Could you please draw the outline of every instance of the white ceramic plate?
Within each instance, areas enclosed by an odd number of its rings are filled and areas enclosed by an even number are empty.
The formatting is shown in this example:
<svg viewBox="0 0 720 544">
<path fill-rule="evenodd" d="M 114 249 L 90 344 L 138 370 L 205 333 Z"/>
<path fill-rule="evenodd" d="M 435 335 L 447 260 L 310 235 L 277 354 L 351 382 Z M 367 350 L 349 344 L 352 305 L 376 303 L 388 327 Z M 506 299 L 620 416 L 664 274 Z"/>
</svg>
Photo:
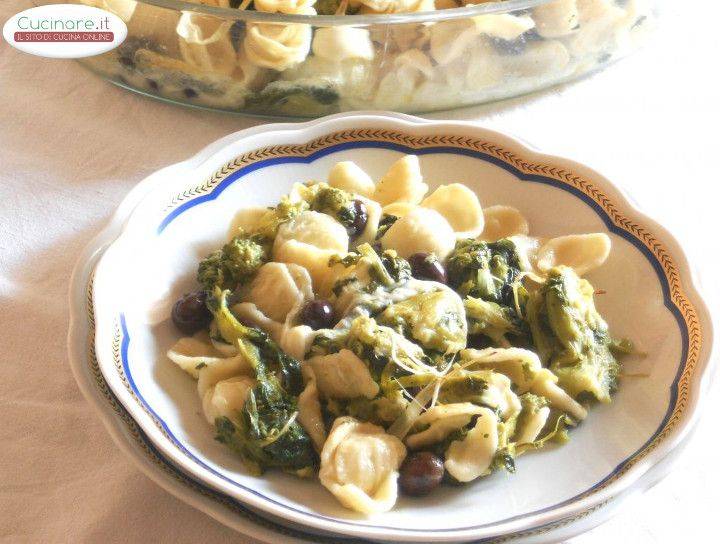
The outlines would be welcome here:
<svg viewBox="0 0 720 544">
<path fill-rule="evenodd" d="M 594 171 L 565 159 L 543 155 L 506 136 L 463 123 L 425 122 L 403 116 L 341 115 L 301 125 L 269 125 L 230 136 L 174 170 L 140 198 L 120 233 L 99 262 L 94 285 L 96 332 L 95 344 L 100 370 L 109 387 L 159 452 L 200 483 L 282 522 L 339 535 L 403 541 L 451 541 L 480 539 L 536 531 L 588 514 L 625 491 L 684 438 L 696 414 L 713 342 L 709 315 L 695 289 L 681 248 L 665 230 L 636 210 L 612 184 Z M 516 475 L 497 474 L 462 488 L 445 488 L 422 500 L 401 499 L 394 511 L 364 519 L 341 508 L 317 482 L 299 480 L 277 472 L 258 478 L 248 475 L 234 455 L 213 439 L 213 432 L 202 417 L 194 383 L 162 355 L 177 337 L 166 318 L 176 296 L 191 289 L 196 262 L 222 241 L 233 213 L 242 206 L 273 204 L 295 182 L 324 176 L 335 161 L 352 159 L 376 177 L 402 153 L 417 153 L 430 185 L 459 180 L 476 190 L 484 204 L 513 204 L 528 216 L 533 234 L 550 236 L 574 232 L 606 231 L 615 243 L 609 262 L 590 277 L 594 285 L 608 292 L 597 303 L 617 336 L 628 336 L 650 353 L 646 359 L 629 363 L 625 372 L 647 374 L 642 378 L 625 378 L 613 404 L 595 408 L 567 446 L 522 457 Z"/>
</svg>

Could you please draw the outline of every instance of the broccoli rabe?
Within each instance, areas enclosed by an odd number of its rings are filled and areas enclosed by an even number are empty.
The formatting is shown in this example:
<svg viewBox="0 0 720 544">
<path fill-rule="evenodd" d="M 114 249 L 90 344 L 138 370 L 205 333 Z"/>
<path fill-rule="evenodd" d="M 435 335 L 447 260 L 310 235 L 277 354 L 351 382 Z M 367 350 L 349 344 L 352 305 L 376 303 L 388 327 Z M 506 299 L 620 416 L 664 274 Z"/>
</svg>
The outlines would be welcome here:
<svg viewBox="0 0 720 544">
<path fill-rule="evenodd" d="M 596 310 L 593 299 L 594 291 L 589 282 L 578 277 L 572 269 L 567 267 L 556 267 L 549 272 L 546 282 L 536 291 L 531 294 L 526 307 L 527 318 L 536 350 L 540 358 L 559 377 L 559 385 L 575 398 L 589 395 L 602 402 L 609 402 L 611 393 L 616 389 L 620 365 L 611 351 L 613 344 L 608 332 L 607 324 Z"/>
<path fill-rule="evenodd" d="M 257 225 L 253 231 L 253 233 L 263 237 L 271 242 L 274 240 L 280 225 L 291 220 L 308 209 L 308 204 L 303 201 L 291 202 L 289 198 L 285 196 L 280 201 L 277 206 L 270 208 L 260 219 Z"/>
<path fill-rule="evenodd" d="M 483 335 L 489 338 L 494 345 L 505 347 L 511 345 L 507 337 L 522 338 L 526 333 L 526 326 L 524 322 L 511 307 L 501 305 L 494 302 L 468 296 L 464 299 L 464 303 L 468 325 L 468 335 Z"/>
<path fill-rule="evenodd" d="M 365 281 L 362 286 L 366 292 L 372 292 L 380 286 L 390 287 L 408 280 L 411 276 L 411 267 L 406 260 L 398 256 L 394 250 L 386 250 L 379 256 L 370 244 L 364 243 L 357 247 L 355 252 L 349 253 L 341 257 L 337 256 L 331 257 L 328 264 L 332 266 L 340 264 L 347 268 L 354 267 L 362 267 L 366 270 L 369 281 Z M 340 280 L 334 285 L 333 290 L 337 296 L 348 285 L 360 281 L 357 275 L 351 275 Z"/>
<path fill-rule="evenodd" d="M 467 333 L 467 328 L 461 303 L 457 295 L 451 291 L 445 289 L 431 292 L 417 294 L 387 307 L 377 318 L 379 323 L 389 326 L 413 340 L 420 343 L 424 348 L 444 353 L 454 353 L 466 347 Z"/>
<path fill-rule="evenodd" d="M 334 218 L 347 229 L 351 228 L 355 223 L 357 214 L 357 210 L 354 204 L 353 195 L 344 190 L 329 186 L 324 184 L 317 184 L 318 188 L 314 195 L 310 204 L 310 209 L 332 216 Z"/>
<path fill-rule="evenodd" d="M 208 291 L 212 291 L 215 287 L 233 290 L 250 279 L 260 267 L 269 260 L 271 244 L 267 238 L 258 234 L 248 235 L 241 233 L 199 263 L 197 275 L 197 281 Z"/>
<path fill-rule="evenodd" d="M 210 305 L 215 317 L 217 331 L 224 341 L 237 347 L 240 353 L 250 364 L 254 370 L 257 384 L 249 393 L 237 425 L 227 418 L 216 419 L 217 439 L 236 450 L 250 467 L 260 471 L 270 467 L 278 467 L 288 471 L 301 472 L 316 465 L 317 460 L 310 437 L 297 421 L 297 397 L 304 387 L 299 362 L 282 351 L 264 331 L 243 325 L 235 317 L 227 306 L 228 292 L 216 288 Z"/>
<path fill-rule="evenodd" d="M 521 282 L 521 263 L 516 245 L 509 238 L 490 243 L 469 239 L 459 241 L 447 260 L 447 271 L 449 284 L 465 297 L 465 304 L 469 335 L 484 335 L 494 345 L 504 347 L 510 345 L 508 335 L 516 343 L 527 344 L 527 328 L 522 319 L 522 311 L 527 297 L 527 293 Z"/>
<path fill-rule="evenodd" d="M 469 239 L 458 241 L 454 250 L 447 258 L 447 271 L 449 284 L 463 295 L 474 297 L 511 307 L 515 305 L 514 285 L 520 276 L 521 268 L 520 259 L 515 245 L 510 239 L 504 239 L 491 243 Z"/>
<path fill-rule="evenodd" d="M 377 231 L 376 236 L 376 240 L 380 240 L 389 229 L 400 217 L 394 215 L 388 214 L 383 214 L 379 222 Z"/>
<path fill-rule="evenodd" d="M 262 90 L 248 97 L 245 106 L 248 111 L 282 113 L 286 112 L 293 115 L 314 116 L 320 116 L 337 110 L 340 96 L 335 87 L 329 83 L 310 83 L 286 81 L 275 81 L 270 83 Z"/>
</svg>

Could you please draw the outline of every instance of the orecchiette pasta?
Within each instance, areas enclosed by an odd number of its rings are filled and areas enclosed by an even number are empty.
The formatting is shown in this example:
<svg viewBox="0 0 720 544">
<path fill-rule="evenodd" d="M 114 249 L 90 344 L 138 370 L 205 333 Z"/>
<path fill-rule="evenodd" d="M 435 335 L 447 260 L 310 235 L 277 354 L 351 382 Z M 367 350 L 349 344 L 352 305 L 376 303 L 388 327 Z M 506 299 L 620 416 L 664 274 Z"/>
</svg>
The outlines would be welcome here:
<svg viewBox="0 0 720 544">
<path fill-rule="evenodd" d="M 394 202 L 382 208 L 383 214 L 392 215 L 398 217 L 402 217 L 408 214 L 412 210 L 418 205 L 407 202 Z"/>
<path fill-rule="evenodd" d="M 207 391 L 218 382 L 241 375 L 252 375 L 252 366 L 241 354 L 236 356 L 211 360 L 204 360 L 204 366 L 198 370 L 198 391 L 201 397 L 204 397 Z"/>
<path fill-rule="evenodd" d="M 579 28 L 567 41 L 569 49 L 575 54 L 579 56 L 598 52 L 611 45 L 616 36 L 619 25 L 625 15 L 624 10 L 611 0 L 577 0 Z"/>
<path fill-rule="evenodd" d="M 310 436 L 317 451 L 321 451 L 326 439 L 326 431 L 322 416 L 317 385 L 314 374 L 311 368 L 305 367 L 303 370 L 306 380 L 306 385 L 304 389 L 298 397 L 298 421 Z"/>
<path fill-rule="evenodd" d="M 508 14 L 490 14 L 473 17 L 472 21 L 478 33 L 508 41 L 514 40 L 527 31 L 533 28 L 535 24 L 532 18 L 527 16 L 519 16 Z"/>
<path fill-rule="evenodd" d="M 529 231 L 529 226 L 527 221 L 523 215 L 515 208 L 509 206 L 497 205 L 483 209 L 484 219 L 484 227 L 479 238 L 491 242 L 517 235 L 527 235 Z"/>
<path fill-rule="evenodd" d="M 481 412 L 477 416 L 475 425 L 462 440 L 453 441 L 447 449 L 445 461 L 445 468 L 450 475 L 460 482 L 469 482 L 489 472 L 493 460 L 499 444 L 498 433 L 498 422 L 497 417 L 493 411 L 487 408 L 481 408 Z"/>
<path fill-rule="evenodd" d="M 319 391 L 325 396 L 331 398 L 353 398 L 363 396 L 367 398 L 374 398 L 379 391 L 379 386 L 372 378 L 366 364 L 351 351 L 343 348 L 337 353 L 312 357 L 305 362 L 312 368 L 316 378 Z"/>
<path fill-rule="evenodd" d="M 328 175 L 328 185 L 365 197 L 371 198 L 375 190 L 375 184 L 368 174 L 363 171 L 358 165 L 351 161 L 343 161 L 335 164 L 331 169 Z"/>
<path fill-rule="evenodd" d="M 545 425 L 550 414 L 550 408 L 546 406 L 540 409 L 529 417 L 515 439 L 516 444 L 528 444 L 535 441 Z"/>
<path fill-rule="evenodd" d="M 455 245 L 455 234 L 447 220 L 440 214 L 434 210 L 421 207 L 417 207 L 395 222 L 381 239 L 383 248 L 395 249 L 400 257 L 407 258 L 417 252 L 433 253 L 438 259 L 443 260 L 451 252 Z"/>
<path fill-rule="evenodd" d="M 276 251 L 289 240 L 310 244 L 320 249 L 327 249 L 336 252 L 347 252 L 349 241 L 347 232 L 341 224 L 330 216 L 323 213 L 312 211 L 305 211 L 293 220 L 285 223 L 279 227 L 274 244 L 274 251 Z"/>
<path fill-rule="evenodd" d="M 214 360 L 223 358 L 227 355 L 220 352 L 213 347 L 207 334 L 203 334 L 193 337 L 183 337 L 174 344 L 167 353 L 168 358 L 178 365 L 182 369 L 196 379 L 198 378 L 199 369 L 206 360 Z"/>
<path fill-rule="evenodd" d="M 435 0 L 350 0 L 349 5 L 355 7 L 360 6 L 360 13 L 405 13 L 423 11 L 430 11 L 434 9 L 434 4 Z"/>
<path fill-rule="evenodd" d="M 587 414 L 586 410 L 562 389 L 556 385 L 558 378 L 550 370 L 543 367 L 537 354 L 527 349 L 513 347 L 504 349 L 490 348 L 483 350 L 468 349 L 461 352 L 461 359 L 467 361 L 473 361 L 473 367 L 489 369 L 508 376 L 520 394 L 530 391 L 538 395 L 546 397 L 551 404 L 558 409 L 566 412 L 576 419 L 581 420 L 585 418 Z"/>
<path fill-rule="evenodd" d="M 257 383 L 255 379 L 247 376 L 238 376 L 220 381 L 207 389 L 202 398 L 203 410 L 206 418 L 209 423 L 214 425 L 216 419 L 220 417 L 226 417 L 232 421 L 237 421 L 239 413 L 243 408 L 249 392 Z"/>
<path fill-rule="evenodd" d="M 310 244 L 294 240 L 289 240 L 274 249 L 273 254 L 275 260 L 279 262 L 290 263 L 294 263 L 304 267 L 311 276 L 313 285 L 320 286 L 327 284 L 328 278 L 331 274 L 331 269 L 328 265 L 328 260 L 339 252 L 331 249 L 322 249 Z"/>
<path fill-rule="evenodd" d="M 232 312 L 243 322 L 251 326 L 259 328 L 266 331 L 275 341 L 280 341 L 282 334 L 283 324 L 273 320 L 260 311 L 255 304 L 248 302 L 242 302 L 232 306 Z"/>
<path fill-rule="evenodd" d="M 306 269 L 294 263 L 284 264 L 286 263 L 269 262 L 260 267 L 250 285 L 245 300 L 255 304 L 258 309 L 271 319 L 278 322 L 284 322 L 291 310 L 298 307 L 305 301 L 313 298 L 312 284 L 311 279 Z"/>
<path fill-rule="evenodd" d="M 399 54 L 394 60 L 394 70 L 388 71 L 379 83 L 375 96 L 375 101 L 384 104 L 395 104 L 398 108 L 411 99 L 420 81 L 424 78 L 432 76 L 434 69 L 431 61 L 427 55 L 418 49 L 411 49 Z"/>
<path fill-rule="evenodd" d="M 430 28 L 430 53 L 434 60 L 441 65 L 447 64 L 459 58 L 467 51 L 472 48 L 473 44 L 477 41 L 479 34 L 478 28 L 470 21 L 466 20 L 451 20 L 437 23 Z"/>
<path fill-rule="evenodd" d="M 541 246 L 538 251 L 536 265 L 539 270 L 546 271 L 556 266 L 562 265 L 572 267 L 578 275 L 582 275 L 602 265 L 609 256 L 611 245 L 610 237 L 603 233 L 595 233 L 591 234 L 570 235 L 553 238 Z"/>
<path fill-rule="evenodd" d="M 178 340 L 167 356 L 196 380 L 206 419 L 214 426 L 217 439 L 232 448 L 254 474 L 273 467 L 305 477 L 315 473 L 320 454 L 319 481 L 346 507 L 364 514 L 388 511 L 397 499 L 399 481 L 408 493 L 416 463 L 432 453 L 453 481 L 468 482 L 504 468 L 512 472 L 515 457 L 565 435 L 587 416 L 586 398 L 608 403 L 618 385 L 622 365 L 615 355 L 631 349 L 629 341 L 615 339 L 595 306 L 593 285 L 578 275 L 605 262 L 611 247 L 606 234 L 569 235 L 542 241 L 529 235 L 528 221 L 514 207 L 494 206 L 482 211 L 479 199 L 469 188 L 457 183 L 442 185 L 428 196 L 416 155 L 396 161 L 377 184 L 354 162 L 339 163 L 330 171 L 329 182 L 295 183 L 276 207 L 244 209 L 233 218 L 231 241 L 198 264 L 198 289 L 179 298 L 170 315 L 180 332 L 196 335 Z M 501 38 L 476 36 L 475 47 L 494 47 L 497 58 L 512 57 Z M 453 85 L 463 76 L 452 62 L 442 66 L 445 79 L 425 82 Z M 407 59 L 415 78 L 426 78 L 421 58 Z M 522 21 L 499 19 L 508 24 L 503 37 L 522 30 Z M 518 48 L 533 49 L 536 40 L 525 36 Z M 406 447 L 416 452 L 405 465 Z"/>
<path fill-rule="evenodd" d="M 313 7 L 315 0 L 254 0 L 253 4 L 256 10 L 259 11 L 271 13 L 300 14 L 310 15 L 316 13 Z"/>
<path fill-rule="evenodd" d="M 450 433 L 461 428 L 470 423 L 472 417 L 482 412 L 483 408 L 468 402 L 434 406 L 420 415 L 413 424 L 415 429 L 423 429 L 406 437 L 405 442 L 410 449 L 418 449 L 444 440 Z"/>
<path fill-rule="evenodd" d="M 546 38 L 558 38 L 572 33 L 578 27 L 579 21 L 576 0 L 553 0 L 552 2 L 539 5 L 533 9 L 533 18 L 536 24 L 536 28 L 539 35 Z"/>
<path fill-rule="evenodd" d="M 398 470 L 406 455 L 406 448 L 399 439 L 386 433 L 383 428 L 369 423 L 362 423 L 350 417 L 341 417 L 336 420 L 322 450 L 319 477 L 322 484 L 346 507 L 359 512 L 368 514 L 388 511 L 396 503 Z"/>
<path fill-rule="evenodd" d="M 312 33 L 310 25 L 297 23 L 278 24 L 274 23 L 247 23 L 247 29 L 243 44 L 244 50 L 248 60 L 257 66 L 283 71 L 297 64 L 306 58 L 310 50 Z"/>
<path fill-rule="evenodd" d="M 316 30 L 312 45 L 312 51 L 316 56 L 338 62 L 347 59 L 361 59 L 372 60 L 374 56 L 374 48 L 367 29 L 342 26 L 333 26 L 335 27 L 320 28 Z"/>
<path fill-rule="evenodd" d="M 177 24 L 177 34 L 179 38 L 179 47 L 183 58 L 186 62 L 203 70 L 230 75 L 237 69 L 237 55 L 230 38 L 230 28 L 233 23 L 217 18 L 184 11 Z"/>
<path fill-rule="evenodd" d="M 455 232 L 458 238 L 474 238 L 482 232 L 484 225 L 483 211 L 480 205 L 477 195 L 466 186 L 458 183 L 446 185 L 441 185 L 426 198 L 422 201 L 421 206 L 436 210 L 447 220 Z"/>
<path fill-rule="evenodd" d="M 566 67 L 570 59 L 569 53 L 564 44 L 557 40 L 551 40 L 530 44 L 523 55 L 519 56 L 506 55 L 502 57 L 502 65 L 504 70 L 508 73 L 519 76 L 526 77 L 538 76 L 546 73 L 553 72 L 559 73 Z"/>
<path fill-rule="evenodd" d="M 284 352 L 302 362 L 316 333 L 308 325 L 299 325 L 292 327 L 286 328 L 283 332 L 279 343 Z"/>
<path fill-rule="evenodd" d="M 376 189 L 373 198 L 383 206 L 396 202 L 419 203 L 429 188 L 424 182 L 417 156 L 411 155 L 406 155 L 394 163 L 376 185 Z"/>
<path fill-rule="evenodd" d="M 261 207 L 250 207 L 239 210 L 234 217 L 228 232 L 228 238 L 230 239 L 237 235 L 240 230 L 244 232 L 252 232 L 256 229 L 260 219 L 268 212 L 267 208 Z"/>
</svg>

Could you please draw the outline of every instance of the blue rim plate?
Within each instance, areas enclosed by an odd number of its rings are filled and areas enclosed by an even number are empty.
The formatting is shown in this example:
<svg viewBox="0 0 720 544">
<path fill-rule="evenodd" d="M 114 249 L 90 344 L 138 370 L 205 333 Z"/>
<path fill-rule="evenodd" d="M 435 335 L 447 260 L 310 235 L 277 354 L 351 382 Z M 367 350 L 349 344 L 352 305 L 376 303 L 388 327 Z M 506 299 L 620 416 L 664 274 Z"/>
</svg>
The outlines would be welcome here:
<svg viewBox="0 0 720 544">
<path fill-rule="evenodd" d="M 509 137 L 465 123 L 427 122 L 403 116 L 357 114 L 337 116 L 299 125 L 267 125 L 224 138 L 171 172 L 158 173 L 156 184 L 136 200 L 120 234 L 99 261 L 94 289 L 96 331 L 95 344 L 100 372 L 112 392 L 158 453 L 204 486 L 281 522 L 335 535 L 405 541 L 478 540 L 537 530 L 593 512 L 638 483 L 640 477 L 684 439 L 696 416 L 713 345 L 710 317 L 694 286 L 690 270 L 678 243 L 661 227 L 634 208 L 616 187 L 597 173 L 572 161 L 542 154 Z M 193 385 L 161 357 L 172 340 L 172 332 L 162 320 L 173 297 L 190 286 L 191 263 L 221 238 L 226 220 L 241 205 L 271 203 L 301 176 L 319 176 L 332 162 L 352 157 L 374 173 L 402 153 L 416 153 L 434 182 L 461 181 L 475 186 L 483 202 L 515 204 L 546 235 L 601 229 L 612 236 L 615 249 L 605 272 L 592 278 L 613 293 L 603 309 L 613 326 L 653 348 L 643 366 L 647 380 L 625 379 L 614 405 L 600 407 L 575 434 L 569 446 L 523 459 L 513 480 L 496 477 L 467 489 L 445 491 L 436 504 L 401 503 L 397 512 L 367 519 L 343 513 L 315 482 L 301 482 L 282 474 L 255 481 L 211 439 L 213 434 L 198 414 L 199 401 L 191 396 Z M 466 503 L 493 503 L 479 512 L 461 506 Z M 635 316 L 627 314 L 628 302 Z"/>
</svg>

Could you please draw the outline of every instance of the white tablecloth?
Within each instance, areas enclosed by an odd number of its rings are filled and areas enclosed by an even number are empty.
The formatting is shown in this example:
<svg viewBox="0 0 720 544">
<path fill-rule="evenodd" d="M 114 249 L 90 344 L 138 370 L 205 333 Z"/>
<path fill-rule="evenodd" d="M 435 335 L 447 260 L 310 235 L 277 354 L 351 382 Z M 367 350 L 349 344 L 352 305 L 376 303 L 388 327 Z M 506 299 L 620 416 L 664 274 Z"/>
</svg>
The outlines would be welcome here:
<svg viewBox="0 0 720 544">
<path fill-rule="evenodd" d="M 77 388 L 68 367 L 65 344 L 68 320 L 67 295 L 69 273 L 80 250 L 98 230 L 131 187 L 154 170 L 187 157 L 217 138 L 260 122 L 171 106 L 128 93 L 86 73 L 74 62 L 43 59 L 22 54 L 0 41 L 0 281 L 1 318 L 0 347 L 0 540 L 11 542 L 203 542 L 244 541 L 238 535 L 162 491 L 119 453 Z M 475 120 L 489 127 L 514 133 L 548 152 L 564 155 L 593 166 L 627 189 L 649 213 L 675 233 L 704 277 L 711 304 L 720 302 L 719 183 L 718 94 L 718 3 L 676 3 L 688 6 L 684 13 L 673 7 L 665 12 L 664 26 L 652 47 L 594 77 L 564 87 L 489 106 L 462 110 L 435 116 Z M 616 542 L 661 543 L 714 541 L 720 493 L 716 412 L 720 399 L 716 388 L 694 439 L 673 474 L 608 523 L 572 541 L 576 544 Z M 0 4 L 0 22 L 29 5 L 27 0 L 6 0 Z"/>
</svg>

